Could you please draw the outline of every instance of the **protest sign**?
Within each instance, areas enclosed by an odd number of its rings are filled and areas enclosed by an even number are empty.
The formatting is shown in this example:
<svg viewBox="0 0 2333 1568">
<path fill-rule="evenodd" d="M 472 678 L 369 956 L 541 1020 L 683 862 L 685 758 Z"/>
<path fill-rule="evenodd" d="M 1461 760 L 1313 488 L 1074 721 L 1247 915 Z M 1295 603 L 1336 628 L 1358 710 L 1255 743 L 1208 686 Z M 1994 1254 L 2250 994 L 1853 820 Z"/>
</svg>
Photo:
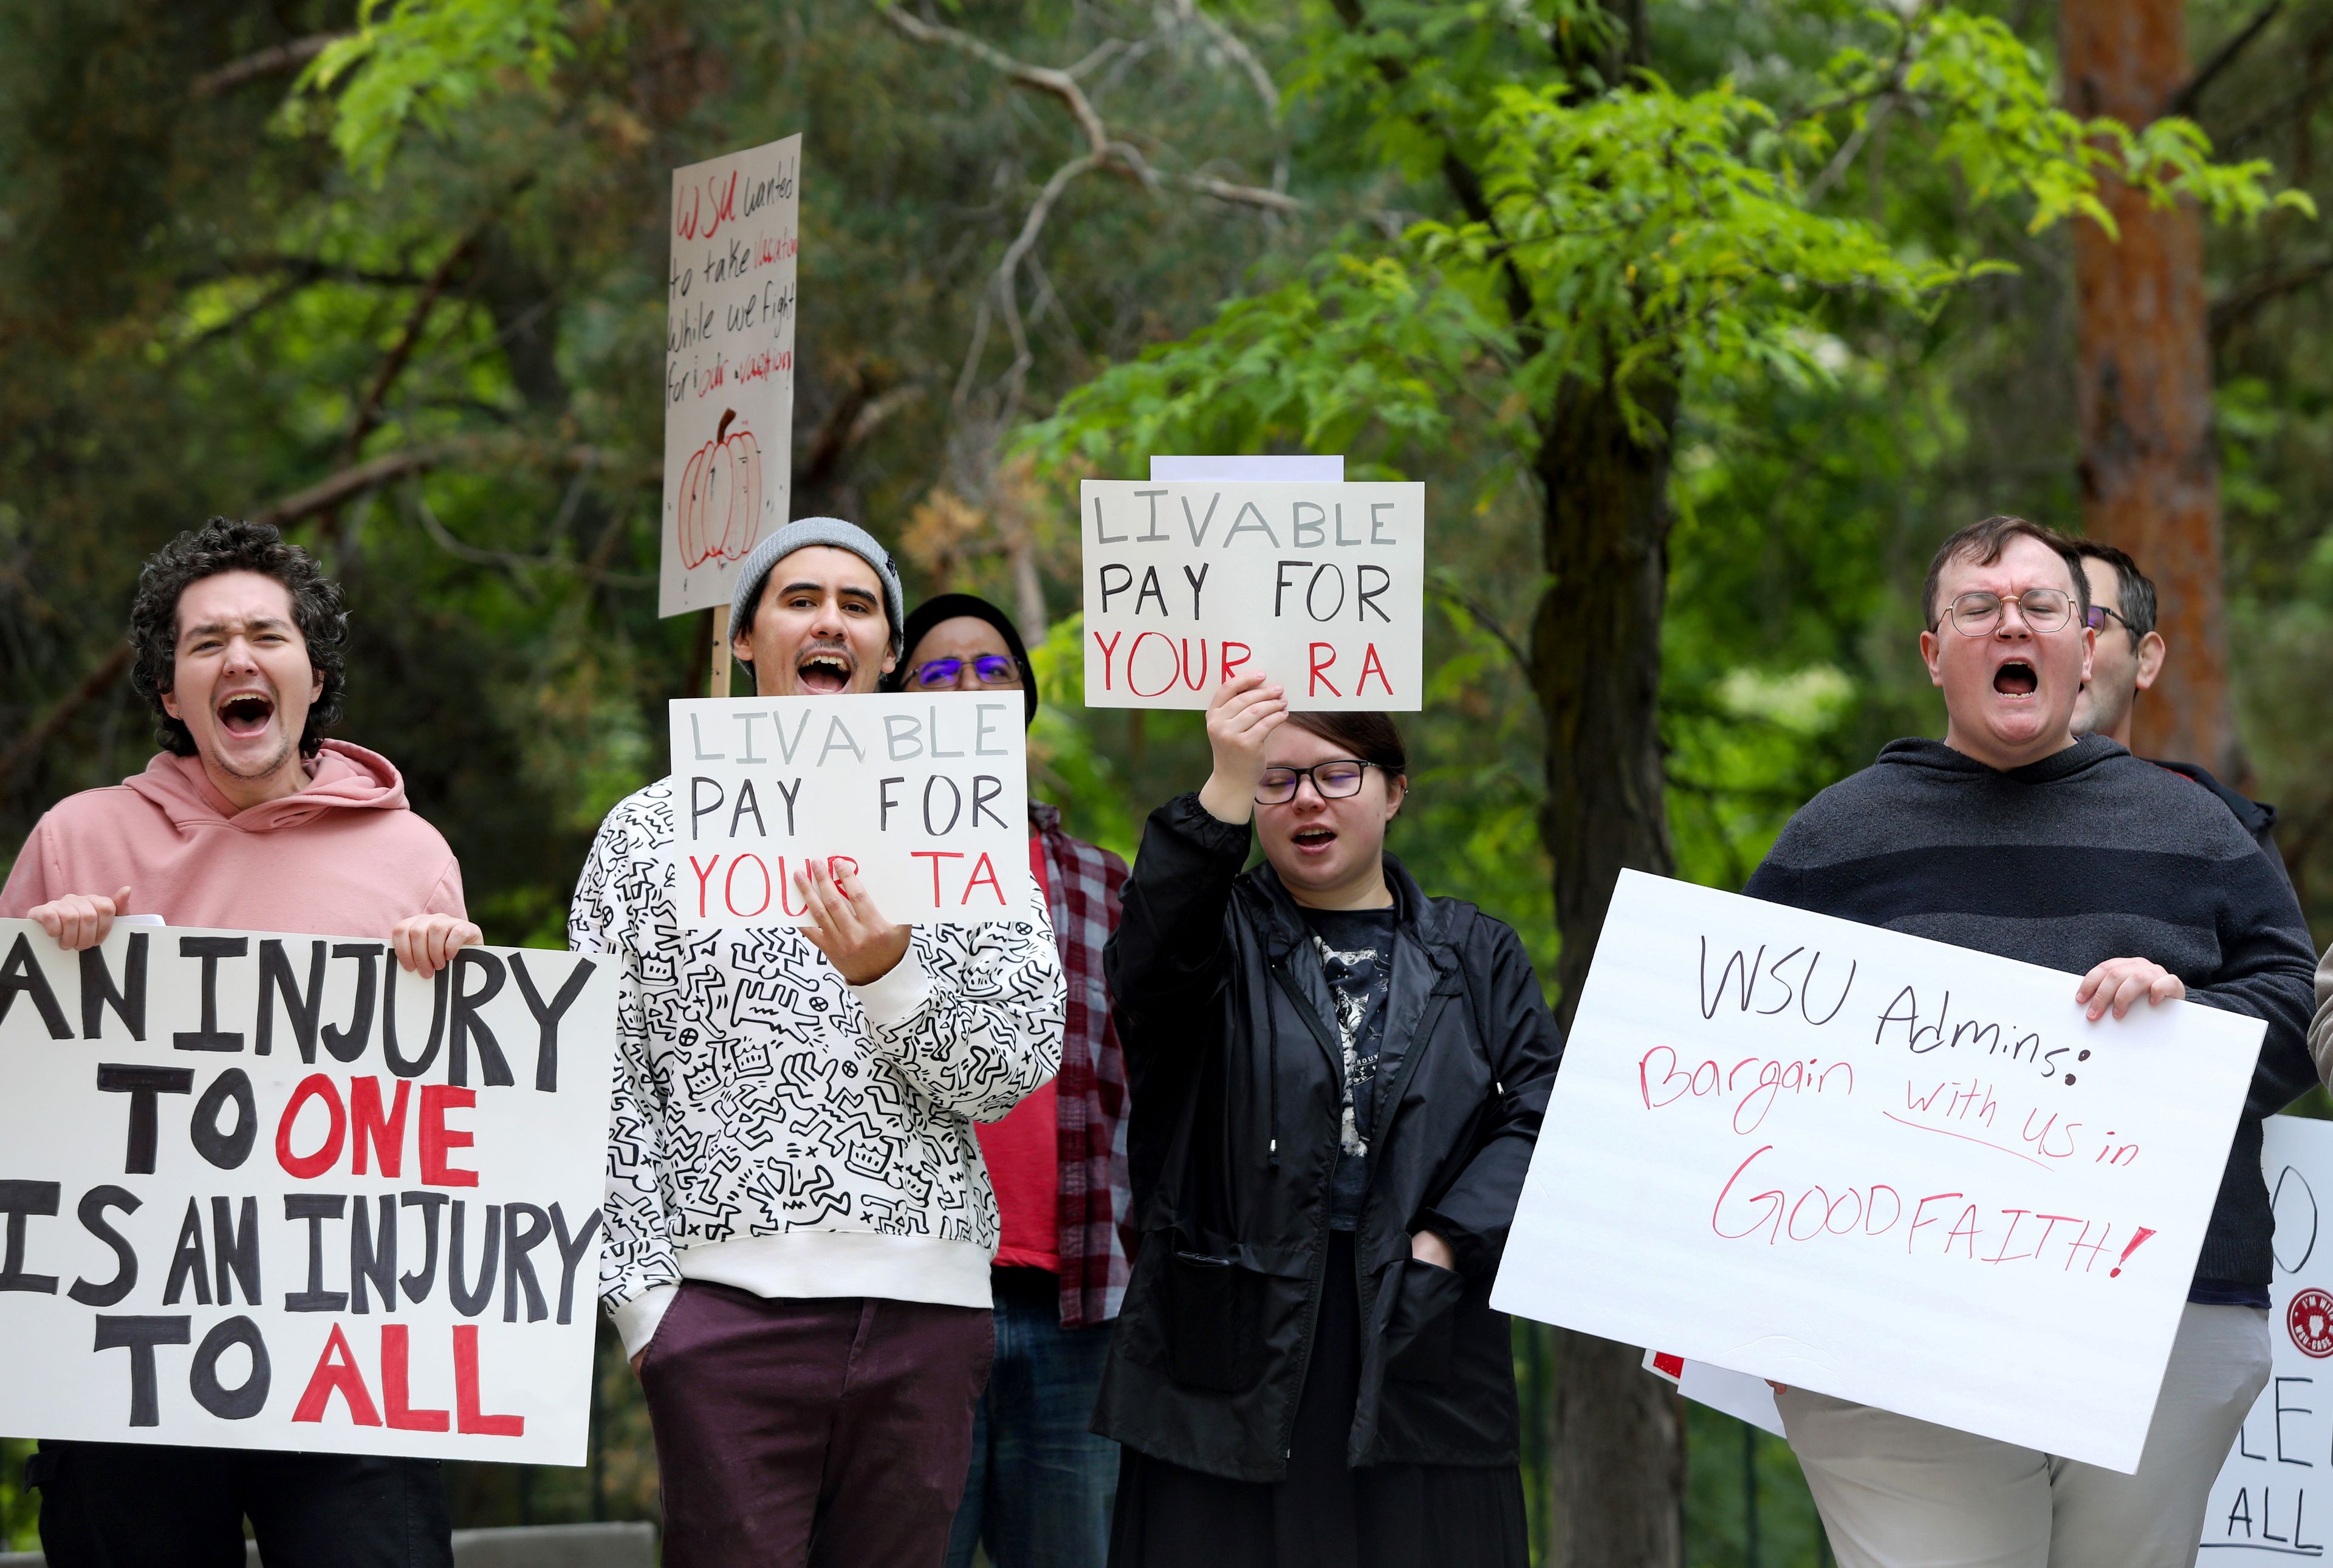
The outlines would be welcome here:
<svg viewBox="0 0 2333 1568">
<path fill-rule="evenodd" d="M 1342 456 L 1247 454 L 1215 456 L 1194 455 L 1152 455 L 1147 461 L 1151 481 L 1194 482 L 1300 482 L 1341 484 L 1345 474 Z"/>
<path fill-rule="evenodd" d="M 2263 1171 L 2273 1200 L 2275 1262 L 2269 1326 L 2273 1360 L 2271 1379 L 2245 1421 L 2215 1483 L 2205 1515 L 2202 1549 L 2279 1555 L 2321 1555 L 2333 1531 L 2333 1123 L 2281 1115 L 2264 1121 Z"/>
<path fill-rule="evenodd" d="M 676 836 L 671 854 L 676 903 L 683 926 L 698 928 L 799 924 L 809 909 L 793 879 L 813 857 L 858 875 L 879 912 L 894 923 L 967 923 L 1033 918 L 1022 693 L 1012 691 L 674 700 L 669 712 Z"/>
<path fill-rule="evenodd" d="M 1293 708 L 1417 710 L 1422 697 L 1424 486 L 1413 483 L 1086 481 L 1081 486 L 1086 703 L 1090 706 L 1203 709 L 1220 683 L 1240 673 L 1262 671 L 1282 684 Z"/>
<path fill-rule="evenodd" d="M 1646 1369 L 1673 1384 L 1685 1398 L 1779 1436 L 1786 1436 L 1771 1385 L 1764 1380 L 1666 1353 L 1647 1351 L 1644 1362 Z"/>
<path fill-rule="evenodd" d="M 2181 1002 L 2089 1024 L 2073 1000 L 2078 976 L 1675 881 L 1625 872 L 1608 912 L 1506 1250 L 1493 1304 L 1534 1318 L 2127 1472 L 2135 1467 L 2264 1027 L 2258 1020 Z"/>
<path fill-rule="evenodd" d="M 668 616 L 729 602 L 735 568 L 757 540 L 787 519 L 790 486 L 801 139 L 799 135 L 674 170 L 670 225 L 659 614 Z"/>
<path fill-rule="evenodd" d="M 403 972 L 383 942 L 251 932 L 118 927 L 100 948 L 67 955 L 34 922 L 0 919 L 0 1432 L 10 1436 L 574 1464 L 585 1463 L 612 1055 L 614 976 L 604 965 L 562 951 L 470 948 L 430 981 Z"/>
</svg>

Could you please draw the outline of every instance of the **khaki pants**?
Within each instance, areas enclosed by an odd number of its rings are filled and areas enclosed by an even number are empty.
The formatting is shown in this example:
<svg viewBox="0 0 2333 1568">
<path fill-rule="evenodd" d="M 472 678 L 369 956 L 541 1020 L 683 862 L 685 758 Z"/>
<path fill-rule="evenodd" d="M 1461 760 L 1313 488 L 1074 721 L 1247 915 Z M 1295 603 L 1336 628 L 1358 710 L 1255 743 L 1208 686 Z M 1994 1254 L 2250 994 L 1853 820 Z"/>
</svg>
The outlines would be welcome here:
<svg viewBox="0 0 2333 1568">
<path fill-rule="evenodd" d="M 2137 1472 L 2129 1476 L 1793 1388 L 1778 1396 L 1778 1405 L 1841 1568 L 2188 1568 L 2194 1561 L 2211 1488 L 2243 1419 L 2271 1373 L 2267 1313 L 2256 1308 L 2189 1304 L 2184 1308 Z"/>
</svg>

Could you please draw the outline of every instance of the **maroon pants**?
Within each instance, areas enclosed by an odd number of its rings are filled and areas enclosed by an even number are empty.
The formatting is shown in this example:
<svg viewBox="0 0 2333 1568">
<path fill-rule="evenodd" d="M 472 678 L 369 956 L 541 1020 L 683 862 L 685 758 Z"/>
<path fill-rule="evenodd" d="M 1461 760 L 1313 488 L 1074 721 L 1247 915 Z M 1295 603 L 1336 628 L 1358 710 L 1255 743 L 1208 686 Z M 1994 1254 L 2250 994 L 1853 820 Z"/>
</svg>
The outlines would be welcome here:
<svg viewBox="0 0 2333 1568">
<path fill-rule="evenodd" d="M 639 1369 L 657 1446 L 663 1498 L 665 1568 L 937 1568 L 967 1476 L 974 1411 L 994 1354 L 990 1311 L 870 1298 L 768 1300 L 723 1284 L 686 1282 L 661 1321 Z"/>
</svg>

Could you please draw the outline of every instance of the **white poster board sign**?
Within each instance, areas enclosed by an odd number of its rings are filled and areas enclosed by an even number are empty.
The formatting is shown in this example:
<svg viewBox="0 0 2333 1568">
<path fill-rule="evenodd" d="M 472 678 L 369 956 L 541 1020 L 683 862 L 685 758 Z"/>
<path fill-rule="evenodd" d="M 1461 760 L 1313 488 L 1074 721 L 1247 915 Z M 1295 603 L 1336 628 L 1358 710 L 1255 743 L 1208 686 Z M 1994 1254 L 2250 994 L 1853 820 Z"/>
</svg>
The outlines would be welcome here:
<svg viewBox="0 0 2333 1568">
<path fill-rule="evenodd" d="M 0 1435 L 583 1465 L 586 1455 L 614 1024 L 614 976 L 605 966 L 563 951 L 470 948 L 430 982 L 405 974 L 382 941 L 120 926 L 98 949 L 67 955 L 32 921 L 0 920 Z"/>
<path fill-rule="evenodd" d="M 898 924 L 965 923 L 1032 919 L 1035 894 L 1030 865 L 1023 699 L 1019 691 L 675 699 L 669 712 L 676 836 L 671 856 L 676 905 L 684 927 L 706 928 L 800 924 L 809 907 L 794 879 L 814 857 L 838 871 L 855 871 L 884 918 Z"/>
<path fill-rule="evenodd" d="M 674 170 L 670 223 L 659 614 L 668 616 L 729 602 L 735 568 L 755 542 L 787 519 L 790 482 L 802 137 L 797 136 Z"/>
<path fill-rule="evenodd" d="M 1234 675 L 1261 671 L 1283 685 L 1292 708 L 1418 710 L 1423 696 L 1424 486 L 1415 483 L 1085 481 L 1080 492 L 1086 702 L 1089 707 L 1204 709 L 1216 687 Z"/>
<path fill-rule="evenodd" d="M 2237 1562 L 2277 1556 L 2320 1556 L 2333 1533 L 2333 1123 L 2281 1115 L 2264 1121 L 2263 1169 L 2273 1203 L 2275 1265 L 2269 1325 L 2274 1358 L 2271 1378 L 2242 1427 L 2217 1479 L 2205 1515 L 2201 1549 L 2228 1555 L 2205 1561 Z"/>
<path fill-rule="evenodd" d="M 1493 1303 L 1513 1313 L 2127 1472 L 2135 1467 L 2264 1027 L 2258 1020 L 2180 1002 L 2090 1024 L 2074 1003 L 2075 976 L 1656 877 L 1624 871 L 1604 927 L 1512 1232 Z"/>
</svg>

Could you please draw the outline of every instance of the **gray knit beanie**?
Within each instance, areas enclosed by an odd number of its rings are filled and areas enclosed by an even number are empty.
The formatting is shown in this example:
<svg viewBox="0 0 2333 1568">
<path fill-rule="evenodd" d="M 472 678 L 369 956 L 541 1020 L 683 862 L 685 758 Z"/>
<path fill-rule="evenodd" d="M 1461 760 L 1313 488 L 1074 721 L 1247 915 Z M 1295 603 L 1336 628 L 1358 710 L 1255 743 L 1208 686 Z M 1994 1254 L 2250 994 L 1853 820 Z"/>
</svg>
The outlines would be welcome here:
<svg viewBox="0 0 2333 1568">
<path fill-rule="evenodd" d="M 864 529 L 850 522 L 832 517 L 811 517 L 793 520 L 757 544 L 745 559 L 734 582 L 731 627 L 734 635 L 747 635 L 765 581 L 779 560 L 803 547 L 823 545 L 845 550 L 859 556 L 876 572 L 882 586 L 891 653 L 896 657 L 904 652 L 900 645 L 904 626 L 903 593 L 897 564 L 884 546 Z"/>
</svg>

